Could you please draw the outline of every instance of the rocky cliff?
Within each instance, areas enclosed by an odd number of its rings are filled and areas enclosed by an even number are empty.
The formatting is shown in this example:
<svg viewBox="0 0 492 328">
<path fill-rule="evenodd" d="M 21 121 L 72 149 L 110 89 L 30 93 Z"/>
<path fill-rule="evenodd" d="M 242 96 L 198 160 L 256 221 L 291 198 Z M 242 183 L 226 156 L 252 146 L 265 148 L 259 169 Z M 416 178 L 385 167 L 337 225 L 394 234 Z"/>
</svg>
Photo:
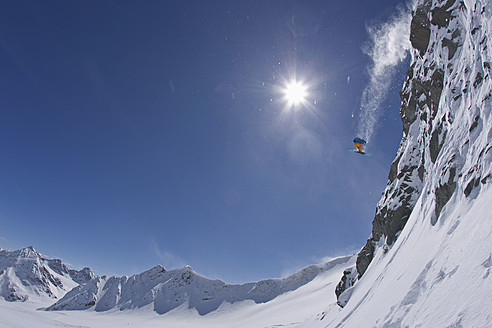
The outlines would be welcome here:
<svg viewBox="0 0 492 328">
<path fill-rule="evenodd" d="M 388 252 L 405 226 L 419 199 L 433 207 L 427 218 L 433 226 L 438 222 L 443 209 L 451 198 L 458 192 L 470 197 L 485 184 L 490 183 L 490 164 L 492 131 L 489 119 L 491 107 L 492 86 L 490 77 L 492 56 L 490 45 L 491 32 L 490 3 L 481 1 L 433 0 L 421 0 L 416 3 L 412 13 L 410 40 L 413 47 L 411 65 L 407 72 L 407 78 L 400 93 L 402 103 L 400 109 L 403 126 L 403 136 L 396 157 L 391 166 L 386 187 L 376 209 L 371 236 L 358 255 L 356 267 L 347 269 L 335 291 L 340 306 L 345 306 L 351 294 L 354 284 L 364 276 L 377 252 Z"/>
</svg>

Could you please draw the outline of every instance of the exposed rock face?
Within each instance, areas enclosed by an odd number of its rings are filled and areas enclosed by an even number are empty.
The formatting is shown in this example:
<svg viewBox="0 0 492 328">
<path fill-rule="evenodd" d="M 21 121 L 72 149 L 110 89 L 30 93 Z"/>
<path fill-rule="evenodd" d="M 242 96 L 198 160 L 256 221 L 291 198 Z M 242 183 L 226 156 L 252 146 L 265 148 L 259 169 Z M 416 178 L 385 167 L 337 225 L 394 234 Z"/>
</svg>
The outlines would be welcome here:
<svg viewBox="0 0 492 328">
<path fill-rule="evenodd" d="M 335 293 L 337 297 L 337 301 L 338 305 L 342 307 L 345 306 L 348 301 L 350 297 L 349 296 L 351 295 L 347 295 L 347 290 L 353 286 L 357 279 L 357 272 L 354 266 L 353 268 L 346 269 L 343 274 L 344 274 L 341 280 L 337 286 L 335 292 Z M 344 293 L 347 297 L 339 297 Z"/>
<path fill-rule="evenodd" d="M 432 12 L 432 24 L 439 26 L 440 28 L 444 28 L 449 26 L 449 24 L 451 17 L 451 13 L 450 9 L 456 2 L 456 0 L 449 0 L 442 6 L 436 6 L 432 9 L 431 14 Z"/>
<path fill-rule="evenodd" d="M 70 276 L 73 280 L 79 284 L 83 284 L 97 277 L 90 268 L 86 267 L 81 270 L 76 270 L 70 269 L 59 259 L 44 259 L 47 263 L 49 267 L 59 275 L 63 275 Z"/>
<path fill-rule="evenodd" d="M 419 51 L 422 56 L 426 51 L 429 43 L 430 37 L 430 22 L 428 16 L 428 12 L 429 10 L 427 1 L 427 3 L 418 7 L 417 8 L 413 16 L 411 23 L 411 30 L 410 39 L 412 46 Z"/>
<path fill-rule="evenodd" d="M 420 197 L 433 197 L 434 209 L 428 213 L 431 224 L 435 225 L 446 205 L 458 190 L 457 179 L 464 179 L 465 188 L 462 192 L 468 197 L 472 197 L 474 190 L 489 181 L 490 175 L 484 157 L 492 155 L 490 141 L 492 130 L 483 120 L 483 110 L 490 109 L 492 96 L 490 78 L 492 56 L 488 44 L 491 37 L 489 29 L 490 22 L 481 20 L 484 8 L 480 1 L 474 2 L 473 8 L 467 8 L 465 3 L 456 1 L 422 0 L 413 11 L 410 40 L 413 46 L 411 66 L 407 72 L 407 79 L 400 94 L 402 102 L 400 109 L 403 126 L 403 136 L 399 149 L 390 169 L 387 186 L 376 209 L 371 236 L 358 255 L 356 266 L 358 280 L 363 276 L 377 252 L 387 250 L 397 239 Z M 336 291 L 337 297 L 347 299 L 344 295 L 351 272 L 347 269 Z M 459 123 L 470 121 L 465 131 Z"/>
</svg>

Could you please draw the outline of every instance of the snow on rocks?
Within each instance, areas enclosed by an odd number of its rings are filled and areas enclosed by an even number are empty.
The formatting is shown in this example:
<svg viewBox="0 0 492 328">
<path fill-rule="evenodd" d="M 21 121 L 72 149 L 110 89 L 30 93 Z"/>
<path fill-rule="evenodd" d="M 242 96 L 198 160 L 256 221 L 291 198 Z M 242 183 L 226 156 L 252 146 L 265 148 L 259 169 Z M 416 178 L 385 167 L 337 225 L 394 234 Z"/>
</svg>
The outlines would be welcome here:
<svg viewBox="0 0 492 328">
<path fill-rule="evenodd" d="M 70 270 L 58 259 L 49 259 L 43 258 L 32 246 L 13 251 L 0 249 L 0 296 L 7 301 L 25 301 L 32 298 L 40 299 L 55 299 L 60 298 L 69 290 L 76 286 L 80 283 L 84 283 L 94 278 L 95 274 L 88 268 L 79 271 L 75 270 Z"/>
<path fill-rule="evenodd" d="M 339 314 L 326 311 L 322 327 L 408 327 L 424 326 L 483 327 L 490 325 L 490 315 L 492 283 L 488 280 L 492 230 L 490 214 L 492 155 L 492 82 L 491 78 L 492 52 L 492 5 L 490 1 L 420 0 L 414 5 L 412 25 L 412 62 L 401 95 L 402 101 L 401 112 L 404 135 L 395 160 L 391 166 L 387 188 L 377 206 L 372 235 L 359 254 L 357 261 L 358 279 L 344 291 L 337 289 L 340 305 L 346 305 Z M 348 270 L 342 279 L 348 281 L 353 271 Z"/>
</svg>

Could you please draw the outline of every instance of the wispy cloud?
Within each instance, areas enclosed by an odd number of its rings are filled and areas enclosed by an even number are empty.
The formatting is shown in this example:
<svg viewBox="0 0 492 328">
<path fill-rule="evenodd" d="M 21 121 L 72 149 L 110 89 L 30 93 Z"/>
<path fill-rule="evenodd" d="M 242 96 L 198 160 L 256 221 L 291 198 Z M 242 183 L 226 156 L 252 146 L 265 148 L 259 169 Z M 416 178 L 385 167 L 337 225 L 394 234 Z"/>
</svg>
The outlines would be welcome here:
<svg viewBox="0 0 492 328">
<path fill-rule="evenodd" d="M 151 238 L 150 243 L 150 247 L 154 255 L 165 269 L 169 269 L 180 268 L 184 267 L 187 264 L 180 257 L 160 247 L 154 238 Z"/>
<path fill-rule="evenodd" d="M 369 141 L 373 135 L 378 122 L 383 112 L 381 105 L 385 99 L 397 66 L 405 59 L 409 52 L 411 45 L 409 40 L 411 15 L 409 8 L 399 8 L 398 13 L 385 23 L 372 25 L 367 28 L 370 39 L 364 51 L 371 59 L 371 64 L 368 70 L 370 80 L 363 92 L 361 102 L 361 109 L 357 129 L 357 134 L 361 137 Z"/>
<path fill-rule="evenodd" d="M 9 240 L 3 236 L 0 236 L 0 248 L 6 247 L 7 244 L 9 244 Z"/>
<path fill-rule="evenodd" d="M 292 259 L 286 260 L 285 261 L 283 270 L 281 272 L 280 277 L 284 278 L 296 273 L 305 268 L 311 265 L 319 264 L 323 264 L 329 262 L 333 260 L 341 257 L 350 256 L 356 254 L 360 251 L 361 246 L 353 244 L 346 247 L 333 252 L 329 255 L 321 257 L 312 257 L 306 261 L 305 259 L 301 261 Z"/>
</svg>

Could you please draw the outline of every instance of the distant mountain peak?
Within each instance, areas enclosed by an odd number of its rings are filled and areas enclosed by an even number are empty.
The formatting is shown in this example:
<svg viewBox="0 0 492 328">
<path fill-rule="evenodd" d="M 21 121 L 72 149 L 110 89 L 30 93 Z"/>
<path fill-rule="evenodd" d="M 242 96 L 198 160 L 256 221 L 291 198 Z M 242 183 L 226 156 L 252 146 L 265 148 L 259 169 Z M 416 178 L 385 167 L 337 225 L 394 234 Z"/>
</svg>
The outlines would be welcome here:
<svg viewBox="0 0 492 328">
<path fill-rule="evenodd" d="M 79 284 L 84 283 L 96 277 L 96 276 L 89 268 L 85 268 L 79 271 L 69 269 L 58 259 L 49 259 L 43 258 L 41 254 L 36 251 L 32 245 L 18 250 L 0 250 L 0 296 L 9 301 L 25 301 L 31 298 L 45 298 L 56 299 L 62 297 L 66 292 Z"/>
</svg>

